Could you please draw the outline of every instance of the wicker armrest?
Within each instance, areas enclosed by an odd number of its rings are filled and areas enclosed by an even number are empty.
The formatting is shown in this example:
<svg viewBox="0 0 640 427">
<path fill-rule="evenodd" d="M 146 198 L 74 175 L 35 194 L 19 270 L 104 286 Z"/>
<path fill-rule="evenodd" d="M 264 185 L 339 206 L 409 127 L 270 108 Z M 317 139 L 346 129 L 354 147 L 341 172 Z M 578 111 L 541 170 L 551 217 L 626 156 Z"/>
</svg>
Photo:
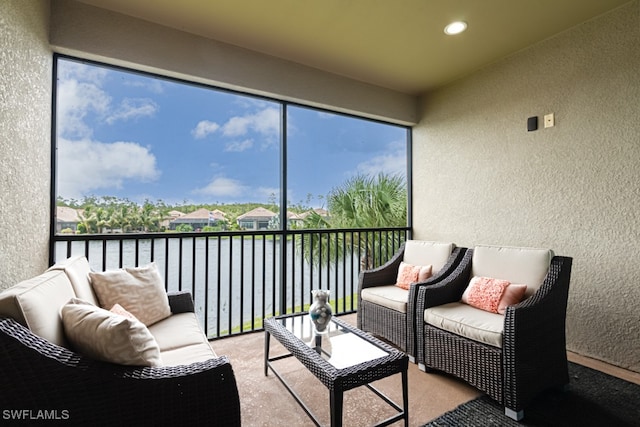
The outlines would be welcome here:
<svg viewBox="0 0 640 427">
<path fill-rule="evenodd" d="M 568 257 L 555 256 L 552 260 L 549 271 L 543 283 L 535 294 L 516 305 L 507 307 L 505 313 L 505 332 L 504 337 L 507 355 L 510 351 L 519 351 L 525 348 L 533 348 L 547 347 L 554 344 L 565 345 L 565 331 L 566 311 L 572 262 L 572 258 Z M 537 358 L 533 353 L 530 357 Z"/>
<path fill-rule="evenodd" d="M 168 293 L 169 303 L 172 313 L 175 314 L 195 311 L 194 306 L 193 299 L 190 292 L 186 291 L 176 292 Z"/>
<path fill-rule="evenodd" d="M 569 382 L 566 352 L 566 311 L 572 262 L 572 258 L 556 256 L 552 259 L 549 271 L 543 283 L 535 294 L 518 304 L 506 308 L 503 338 L 503 352 L 505 375 L 504 398 L 506 407 L 521 408 L 528 404 L 537 394 L 549 386 L 548 378 L 553 378 L 556 383 L 565 384 Z"/>
<path fill-rule="evenodd" d="M 362 271 L 359 276 L 359 291 L 365 288 L 379 286 L 393 284 L 396 282 L 399 267 L 404 255 L 404 242 L 403 244 L 393 256 L 393 257 L 384 264 L 374 269 Z"/>
<path fill-rule="evenodd" d="M 214 421 L 220 425 L 240 426 L 240 407 L 235 377 L 228 359 L 220 357 L 189 365 L 169 367 L 133 367 L 100 362 L 55 345 L 33 334 L 26 328 L 9 318 L 0 318 L 0 373 L 4 386 L 0 388 L 0 401 L 6 410 L 21 410 L 25 409 L 55 411 L 55 416 L 71 421 L 75 424 L 112 425 L 199 425 Z"/>
<path fill-rule="evenodd" d="M 436 306 L 460 300 L 465 288 L 468 284 L 471 270 L 471 261 L 473 253 L 473 249 L 467 249 L 462 256 L 460 262 L 455 265 L 455 267 L 451 273 L 443 277 L 436 283 L 426 286 L 419 286 L 416 304 L 416 311 L 420 314 L 427 308 Z"/>
<path fill-rule="evenodd" d="M 423 287 L 437 286 L 437 284 L 446 279 L 452 274 L 462 261 L 467 250 L 467 248 L 456 247 L 452 252 L 446 264 L 434 275 L 425 281 L 411 284 L 409 291 L 407 311 L 409 317 L 407 319 L 407 351 L 412 356 L 416 356 L 418 352 L 417 347 L 418 339 L 415 333 L 422 332 L 422 328 L 416 322 L 422 322 L 422 314 L 425 308 L 420 309 L 418 303 L 418 295 Z M 424 293 L 421 306 L 424 306 L 424 299 L 425 295 Z"/>
</svg>

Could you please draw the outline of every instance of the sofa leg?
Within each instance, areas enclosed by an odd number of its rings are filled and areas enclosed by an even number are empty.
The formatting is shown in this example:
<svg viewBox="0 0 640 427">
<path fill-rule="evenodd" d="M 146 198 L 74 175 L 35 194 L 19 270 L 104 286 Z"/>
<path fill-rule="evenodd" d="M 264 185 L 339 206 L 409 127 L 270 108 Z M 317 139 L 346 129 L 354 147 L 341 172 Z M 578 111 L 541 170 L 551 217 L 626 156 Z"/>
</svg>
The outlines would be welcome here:
<svg viewBox="0 0 640 427">
<path fill-rule="evenodd" d="M 415 356 L 409 355 L 408 354 L 409 360 L 410 362 L 415 364 L 416 363 L 416 359 Z"/>
<path fill-rule="evenodd" d="M 418 363 L 418 367 L 420 371 L 426 372 L 426 365 L 422 363 Z"/>
<path fill-rule="evenodd" d="M 508 408 L 505 407 L 505 415 L 510 418 L 516 421 L 521 421 L 524 417 L 524 410 L 516 411 L 512 409 Z"/>
</svg>

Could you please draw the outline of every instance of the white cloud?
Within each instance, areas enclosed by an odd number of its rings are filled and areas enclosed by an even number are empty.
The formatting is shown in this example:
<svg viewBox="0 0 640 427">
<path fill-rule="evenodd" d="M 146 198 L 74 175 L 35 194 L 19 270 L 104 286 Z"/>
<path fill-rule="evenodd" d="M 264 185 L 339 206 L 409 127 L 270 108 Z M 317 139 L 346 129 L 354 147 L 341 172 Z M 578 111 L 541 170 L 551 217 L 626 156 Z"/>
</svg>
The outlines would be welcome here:
<svg viewBox="0 0 640 427">
<path fill-rule="evenodd" d="M 99 120 L 109 124 L 119 121 L 151 116 L 157 111 L 158 107 L 151 99 L 125 99 L 114 109 L 112 103 L 112 97 L 102 88 L 109 77 L 109 70 L 70 61 L 61 61 L 58 71 L 57 101 L 58 159 L 57 172 L 58 176 L 57 191 L 61 197 L 79 199 L 98 190 L 108 191 L 121 188 L 127 180 L 146 182 L 157 180 L 161 174 L 157 168 L 155 155 L 147 148 L 133 142 L 119 142 L 105 143 L 93 140 L 93 131 L 88 122 Z"/>
<path fill-rule="evenodd" d="M 326 119 L 324 120 L 331 119 L 332 119 L 336 117 L 336 114 L 320 111 L 317 114 L 320 119 Z"/>
<path fill-rule="evenodd" d="M 63 197 L 79 199 L 97 190 L 120 189 L 125 180 L 135 180 L 145 182 L 155 181 L 159 178 L 160 172 L 157 168 L 155 156 L 146 148 L 132 142 L 103 143 L 84 139 L 76 141 L 60 138 L 58 142 L 58 194 Z"/>
<path fill-rule="evenodd" d="M 246 96 L 240 96 L 236 97 L 232 100 L 233 104 L 237 105 L 244 109 L 264 109 L 270 107 L 274 105 L 274 103 L 263 99 Z"/>
<path fill-rule="evenodd" d="M 247 150 L 253 147 L 253 140 L 251 139 L 245 139 L 247 140 L 239 141 L 234 141 L 227 144 L 225 148 L 225 151 L 230 152 L 242 152 Z"/>
<path fill-rule="evenodd" d="M 193 191 L 194 194 L 217 197 L 239 197 L 246 191 L 248 187 L 244 186 L 240 181 L 222 176 L 217 176 L 207 186 Z"/>
<path fill-rule="evenodd" d="M 226 136 L 238 136 L 246 134 L 248 130 L 250 123 L 250 119 L 247 117 L 233 117 L 226 122 L 223 126 L 222 132 Z"/>
<path fill-rule="evenodd" d="M 191 192 L 192 194 L 207 198 L 215 198 L 229 203 L 262 200 L 266 201 L 270 199 L 274 196 L 278 199 L 280 190 L 275 187 L 252 187 L 244 184 L 240 181 L 223 175 L 218 175 L 212 179 L 209 184 L 202 188 L 196 189 Z"/>
<path fill-rule="evenodd" d="M 280 189 L 275 187 L 257 187 L 253 193 L 255 200 L 265 200 L 265 201 L 269 200 L 273 196 L 277 197 L 276 198 L 277 203 L 279 200 Z"/>
<path fill-rule="evenodd" d="M 217 123 L 205 120 L 199 122 L 196 126 L 197 127 L 190 132 L 196 139 L 202 139 L 210 134 L 215 132 L 220 127 Z"/>
<path fill-rule="evenodd" d="M 152 93 L 159 94 L 164 93 L 164 86 L 162 81 L 158 79 L 153 79 L 149 78 L 142 81 L 125 81 L 124 84 L 131 87 L 139 87 L 147 90 Z"/>
<path fill-rule="evenodd" d="M 392 174 L 399 174 L 405 177 L 407 170 L 406 171 L 407 164 L 405 142 L 393 142 L 388 145 L 389 150 L 387 153 L 377 156 L 357 165 L 357 172 L 360 173 L 372 176 L 378 175 L 379 173 Z"/>
<path fill-rule="evenodd" d="M 112 124 L 119 120 L 128 120 L 146 116 L 153 116 L 158 109 L 158 105 L 150 99 L 143 98 L 139 99 L 135 99 L 125 98 L 118 108 L 106 118 L 106 122 Z"/>
<path fill-rule="evenodd" d="M 92 112 L 102 116 L 107 113 L 111 100 L 110 96 L 92 82 L 81 82 L 71 79 L 69 80 L 62 80 L 58 85 L 57 125 L 59 134 L 65 137 L 78 137 L 83 138 L 92 136 L 92 130 L 88 127 L 84 121 L 86 115 Z"/>
<path fill-rule="evenodd" d="M 237 116 L 230 119 L 222 126 L 223 135 L 231 137 L 245 135 L 249 130 L 254 131 L 263 135 L 270 136 L 278 135 L 280 131 L 280 112 L 275 108 L 270 107 L 262 110 L 254 114 L 243 116 Z"/>
<path fill-rule="evenodd" d="M 82 139 L 91 138 L 93 131 L 86 121 L 90 114 L 94 114 L 97 119 L 112 124 L 119 120 L 128 120 L 152 116 L 158 111 L 158 105 L 150 99 L 144 98 L 133 99 L 126 98 L 114 109 L 111 96 L 103 90 L 103 86 L 109 77 L 109 70 L 98 67 L 89 66 L 71 61 L 61 61 L 58 72 L 57 101 L 57 123 L 59 135 L 65 138 L 77 138 Z"/>
<path fill-rule="evenodd" d="M 62 81 L 72 80 L 81 81 L 95 85 L 101 85 L 107 76 L 109 71 L 105 68 L 88 65 L 72 61 L 65 61 L 60 63 L 61 65 L 58 69 L 58 78 Z"/>
</svg>

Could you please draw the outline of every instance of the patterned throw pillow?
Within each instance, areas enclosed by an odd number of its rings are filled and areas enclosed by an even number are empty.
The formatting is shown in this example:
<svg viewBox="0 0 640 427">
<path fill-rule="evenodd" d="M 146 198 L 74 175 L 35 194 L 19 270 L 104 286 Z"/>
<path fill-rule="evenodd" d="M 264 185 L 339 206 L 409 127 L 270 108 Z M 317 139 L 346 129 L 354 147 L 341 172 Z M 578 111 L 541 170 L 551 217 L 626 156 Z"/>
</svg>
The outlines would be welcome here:
<svg viewBox="0 0 640 427">
<path fill-rule="evenodd" d="M 116 314 L 79 299 L 73 298 L 61 308 L 61 315 L 66 337 L 71 344 L 78 352 L 94 359 L 123 365 L 142 366 L 162 366 L 159 347 L 154 337 L 143 323 Z"/>
<path fill-rule="evenodd" d="M 499 279 L 484 277 L 473 277 L 462 296 L 462 302 L 477 308 L 494 313 L 498 313 L 498 309 L 500 301 L 504 293 L 506 288 L 510 285 L 509 281 Z"/>
<path fill-rule="evenodd" d="M 409 290 L 411 283 L 422 282 L 428 279 L 432 274 L 432 265 L 422 266 L 415 266 L 401 261 L 398 271 L 396 285 L 402 289 Z"/>
<path fill-rule="evenodd" d="M 155 261 L 144 267 L 128 268 L 98 273 L 92 272 L 89 275 L 93 289 L 98 298 L 101 307 L 107 309 L 119 304 L 125 309 L 147 326 L 151 325 L 170 316 L 171 312 L 163 281 L 156 266 Z"/>
</svg>

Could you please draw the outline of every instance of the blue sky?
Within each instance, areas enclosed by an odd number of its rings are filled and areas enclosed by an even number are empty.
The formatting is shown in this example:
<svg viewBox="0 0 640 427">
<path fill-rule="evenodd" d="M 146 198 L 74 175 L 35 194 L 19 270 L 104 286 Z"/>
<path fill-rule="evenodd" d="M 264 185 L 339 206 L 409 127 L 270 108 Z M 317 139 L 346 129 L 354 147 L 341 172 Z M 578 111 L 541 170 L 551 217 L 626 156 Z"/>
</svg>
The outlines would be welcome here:
<svg viewBox="0 0 640 427">
<path fill-rule="evenodd" d="M 266 100 L 67 60 L 59 58 L 57 95 L 58 195 L 66 199 L 81 199 L 85 196 L 113 196 L 138 202 L 162 200 L 169 204 L 254 202 L 266 203 L 275 196 L 279 201 L 280 171 L 280 104 Z M 356 174 L 406 173 L 406 132 L 404 128 L 289 105 L 288 110 L 288 203 L 302 203 L 317 207 L 323 206 L 322 196 Z"/>
</svg>

